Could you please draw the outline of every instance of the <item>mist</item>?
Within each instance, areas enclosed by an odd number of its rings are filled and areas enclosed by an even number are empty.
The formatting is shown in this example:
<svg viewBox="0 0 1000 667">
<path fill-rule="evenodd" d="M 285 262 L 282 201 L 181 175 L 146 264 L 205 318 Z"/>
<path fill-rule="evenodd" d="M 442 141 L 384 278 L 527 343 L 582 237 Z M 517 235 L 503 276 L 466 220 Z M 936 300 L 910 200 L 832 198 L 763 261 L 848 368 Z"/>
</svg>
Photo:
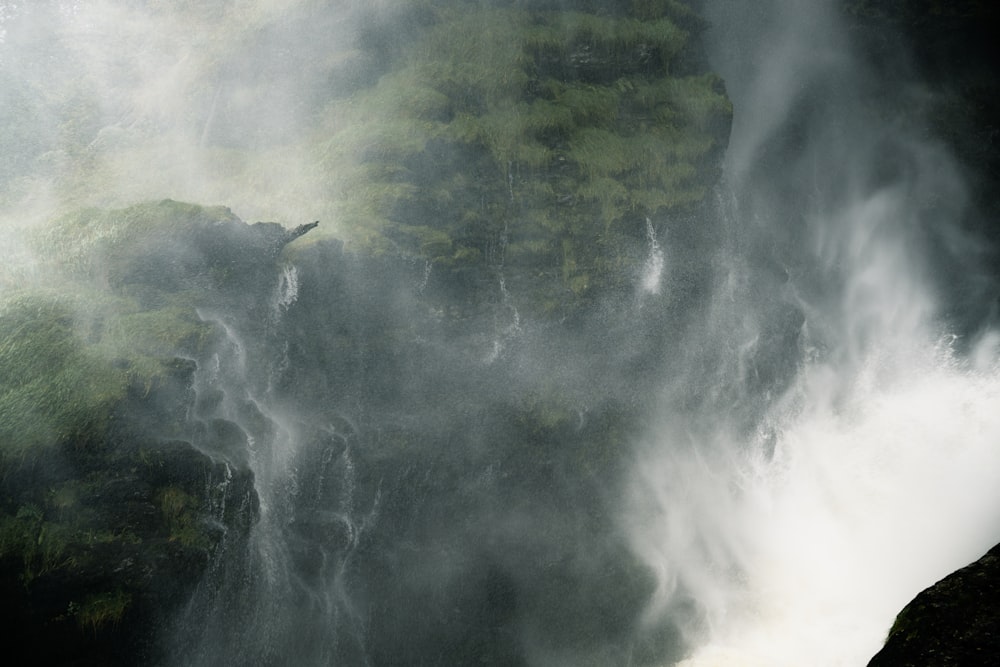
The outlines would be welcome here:
<svg viewBox="0 0 1000 667">
<path fill-rule="evenodd" d="M 923 82 L 901 38 L 874 56 L 832 0 L 711 0 L 694 4 L 706 22 L 670 3 L 569 2 L 63 1 L 0 4 L 0 262 L 0 298 L 47 292 L 71 295 L 74 335 L 117 370 L 164 358 L 186 371 L 147 382 L 123 420 L 152 442 L 190 446 L 224 471 L 204 481 L 216 541 L 197 583 L 142 649 L 150 664 L 448 665 L 855 665 L 877 652 L 898 610 L 921 589 L 988 550 L 1000 517 L 1000 336 L 990 318 L 996 285 L 982 239 L 967 224 L 976 207 L 962 167 L 946 143 L 927 130 L 925 113 L 937 92 Z M 182 312 L 182 335 L 112 336 L 146 316 Z M 253 499 L 224 495 L 233 479 L 251 480 Z M 293 243 L 286 230 L 318 218 L 319 227 Z M 222 525 L 236 512 L 246 531 Z"/>
<path fill-rule="evenodd" d="M 678 396 L 691 390 L 690 378 L 665 385 L 658 421 L 641 448 L 629 509 L 622 519 L 632 524 L 633 547 L 660 575 L 647 623 L 671 614 L 688 600 L 701 610 L 689 616 L 685 631 L 700 647 L 683 665 L 863 664 L 880 646 L 896 612 L 920 589 L 988 550 L 995 537 L 986 526 L 996 525 L 999 457 L 994 446 L 1000 424 L 992 407 L 998 390 L 997 337 L 987 326 L 988 306 L 964 321 L 961 296 L 988 273 L 964 224 L 971 203 L 958 166 L 942 142 L 926 134 L 919 114 L 933 93 L 921 85 L 904 50 L 872 62 L 851 39 L 830 2 L 710 3 L 712 63 L 726 80 L 736 113 L 723 176 L 734 230 L 721 252 L 711 312 L 699 336 L 708 335 L 718 369 L 700 388 L 696 413 L 678 405 Z M 774 322 L 792 317 L 798 331 L 774 352 Z M 739 418 L 748 403 L 749 419 Z"/>
<path fill-rule="evenodd" d="M 310 132 L 315 128 L 315 107 L 333 73 L 351 57 L 356 27 L 351 21 L 353 3 L 334 3 L 328 7 L 312 2 L 169 3 L 153 2 L 48 2 L 4 4 L 1 65 L 4 74 L 5 152 L 9 157 L 2 173 L 4 209 L 51 217 L 75 206 L 113 207 L 163 197 L 209 203 L 245 202 L 244 214 L 255 219 L 294 219 L 303 214 L 302 203 L 324 201 L 315 155 L 309 151 Z"/>
</svg>

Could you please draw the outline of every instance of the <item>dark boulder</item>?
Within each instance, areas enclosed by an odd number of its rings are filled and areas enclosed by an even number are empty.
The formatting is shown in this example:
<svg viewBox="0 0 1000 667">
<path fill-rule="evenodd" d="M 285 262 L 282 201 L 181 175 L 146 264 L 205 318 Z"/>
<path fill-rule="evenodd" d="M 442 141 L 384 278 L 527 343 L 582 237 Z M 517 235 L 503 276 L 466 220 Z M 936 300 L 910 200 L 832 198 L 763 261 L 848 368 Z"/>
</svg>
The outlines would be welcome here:
<svg viewBox="0 0 1000 667">
<path fill-rule="evenodd" d="M 928 667 L 995 665 L 1000 654 L 1000 544 L 977 561 L 953 573 L 922 592 L 899 613 L 882 650 L 869 661 L 869 667 Z"/>
</svg>

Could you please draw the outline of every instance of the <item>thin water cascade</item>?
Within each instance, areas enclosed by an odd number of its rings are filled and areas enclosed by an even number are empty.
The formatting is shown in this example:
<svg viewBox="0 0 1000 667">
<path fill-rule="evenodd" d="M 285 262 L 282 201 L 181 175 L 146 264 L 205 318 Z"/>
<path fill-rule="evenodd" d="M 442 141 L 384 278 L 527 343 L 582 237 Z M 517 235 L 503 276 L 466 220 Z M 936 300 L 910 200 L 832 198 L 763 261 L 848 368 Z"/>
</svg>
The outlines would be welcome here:
<svg viewBox="0 0 1000 667">
<path fill-rule="evenodd" d="M 661 288 L 664 266 L 664 254 L 651 220 L 646 218 L 646 232 L 649 249 L 649 253 L 642 271 L 640 284 L 643 291 L 650 294 L 658 294 Z"/>
<path fill-rule="evenodd" d="M 259 518 L 239 554 L 236 543 L 224 544 L 174 632 L 186 638 L 184 649 L 177 653 L 177 664 L 210 665 L 225 661 L 281 661 L 294 654 L 306 664 L 370 664 L 365 646 L 365 619 L 351 595 L 350 568 L 360 541 L 378 518 L 380 489 L 369 499 L 356 491 L 357 475 L 353 449 L 358 446 L 356 429 L 347 418 L 320 427 L 282 402 L 279 386 L 290 365 L 288 341 L 283 339 L 283 318 L 299 297 L 299 273 L 293 264 L 285 264 L 277 274 L 263 322 L 201 313 L 223 333 L 206 365 L 194 374 L 200 420 L 205 424 L 204 445 L 210 455 L 243 462 L 254 472 L 259 500 Z"/>
<path fill-rule="evenodd" d="M 497 277 L 500 300 L 496 307 L 495 320 L 492 347 L 484 360 L 487 365 L 494 363 L 503 356 L 507 348 L 522 332 L 520 315 L 506 284 L 501 265 L 497 270 Z"/>
<path fill-rule="evenodd" d="M 274 318 L 280 318 L 281 313 L 289 308 L 295 301 L 298 297 L 298 290 L 299 288 L 297 271 L 294 265 L 288 264 L 283 267 L 275 293 L 273 312 Z"/>
</svg>

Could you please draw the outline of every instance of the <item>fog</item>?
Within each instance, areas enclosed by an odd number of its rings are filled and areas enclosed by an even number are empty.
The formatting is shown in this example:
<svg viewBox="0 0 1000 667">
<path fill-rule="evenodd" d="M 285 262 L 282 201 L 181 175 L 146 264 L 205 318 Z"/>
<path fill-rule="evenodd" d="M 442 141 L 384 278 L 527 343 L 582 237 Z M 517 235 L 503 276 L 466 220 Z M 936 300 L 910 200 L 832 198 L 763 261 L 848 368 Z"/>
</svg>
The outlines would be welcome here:
<svg viewBox="0 0 1000 667">
<path fill-rule="evenodd" d="M 2 173 L 4 208 L 23 218 L 25 209 L 42 218 L 84 205 L 111 207 L 164 197 L 211 204 L 240 202 L 236 208 L 248 218 L 293 220 L 321 208 L 325 200 L 317 166 L 319 157 L 308 149 L 316 114 L 333 73 L 351 57 L 356 26 L 349 22 L 354 3 L 276 2 L 52 2 L 4 3 L 0 59 L 4 80 L 4 151 L 9 157 Z"/>
<path fill-rule="evenodd" d="M 992 407 L 999 387 L 996 335 L 949 319 L 962 292 L 986 273 L 961 225 L 969 201 L 956 164 L 941 142 L 923 132 L 919 110 L 933 92 L 922 87 L 903 50 L 882 62 L 867 62 L 826 2 L 710 3 L 713 62 L 724 77 L 736 111 L 724 178 L 734 202 L 728 212 L 737 228 L 725 249 L 707 329 L 721 369 L 705 387 L 699 416 L 678 410 L 676 396 L 691 387 L 667 384 L 658 427 L 650 433 L 637 468 L 630 512 L 634 547 L 661 575 L 648 623 L 675 612 L 677 601 L 690 597 L 703 607 L 688 619 L 687 632 L 703 644 L 684 665 L 862 664 L 878 650 L 897 611 L 918 591 L 986 551 L 996 539 L 987 527 L 996 523 L 999 457 L 994 447 L 1000 424 Z M 762 397 L 756 379 L 770 324 L 790 307 L 802 314 L 796 345 L 780 354 L 795 356 L 788 388 Z M 749 428 L 734 417 L 733 406 L 754 403 Z"/>
</svg>

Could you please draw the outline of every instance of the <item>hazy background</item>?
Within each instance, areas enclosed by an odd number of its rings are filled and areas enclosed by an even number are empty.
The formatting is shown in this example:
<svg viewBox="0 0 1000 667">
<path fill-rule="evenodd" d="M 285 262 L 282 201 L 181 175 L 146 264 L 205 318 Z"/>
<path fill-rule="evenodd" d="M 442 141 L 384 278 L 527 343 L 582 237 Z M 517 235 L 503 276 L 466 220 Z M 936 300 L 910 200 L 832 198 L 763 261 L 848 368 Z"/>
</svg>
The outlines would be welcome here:
<svg viewBox="0 0 1000 667">
<path fill-rule="evenodd" d="M 326 100 L 340 92 L 330 86 L 335 73 L 350 59 L 357 30 L 355 3 L 299 2 L 63 2 L 43 0 L 29 3 L 3 3 L 0 15 L 4 32 L 0 52 L 4 165 L 0 171 L 1 200 L 9 217 L 45 216 L 77 205 L 115 206 L 156 198 L 236 205 L 238 213 L 250 219 L 296 220 L 315 215 L 329 196 L 317 156 L 310 151 L 310 138 Z M 365 2 L 366 12 L 378 7 Z"/>
</svg>

